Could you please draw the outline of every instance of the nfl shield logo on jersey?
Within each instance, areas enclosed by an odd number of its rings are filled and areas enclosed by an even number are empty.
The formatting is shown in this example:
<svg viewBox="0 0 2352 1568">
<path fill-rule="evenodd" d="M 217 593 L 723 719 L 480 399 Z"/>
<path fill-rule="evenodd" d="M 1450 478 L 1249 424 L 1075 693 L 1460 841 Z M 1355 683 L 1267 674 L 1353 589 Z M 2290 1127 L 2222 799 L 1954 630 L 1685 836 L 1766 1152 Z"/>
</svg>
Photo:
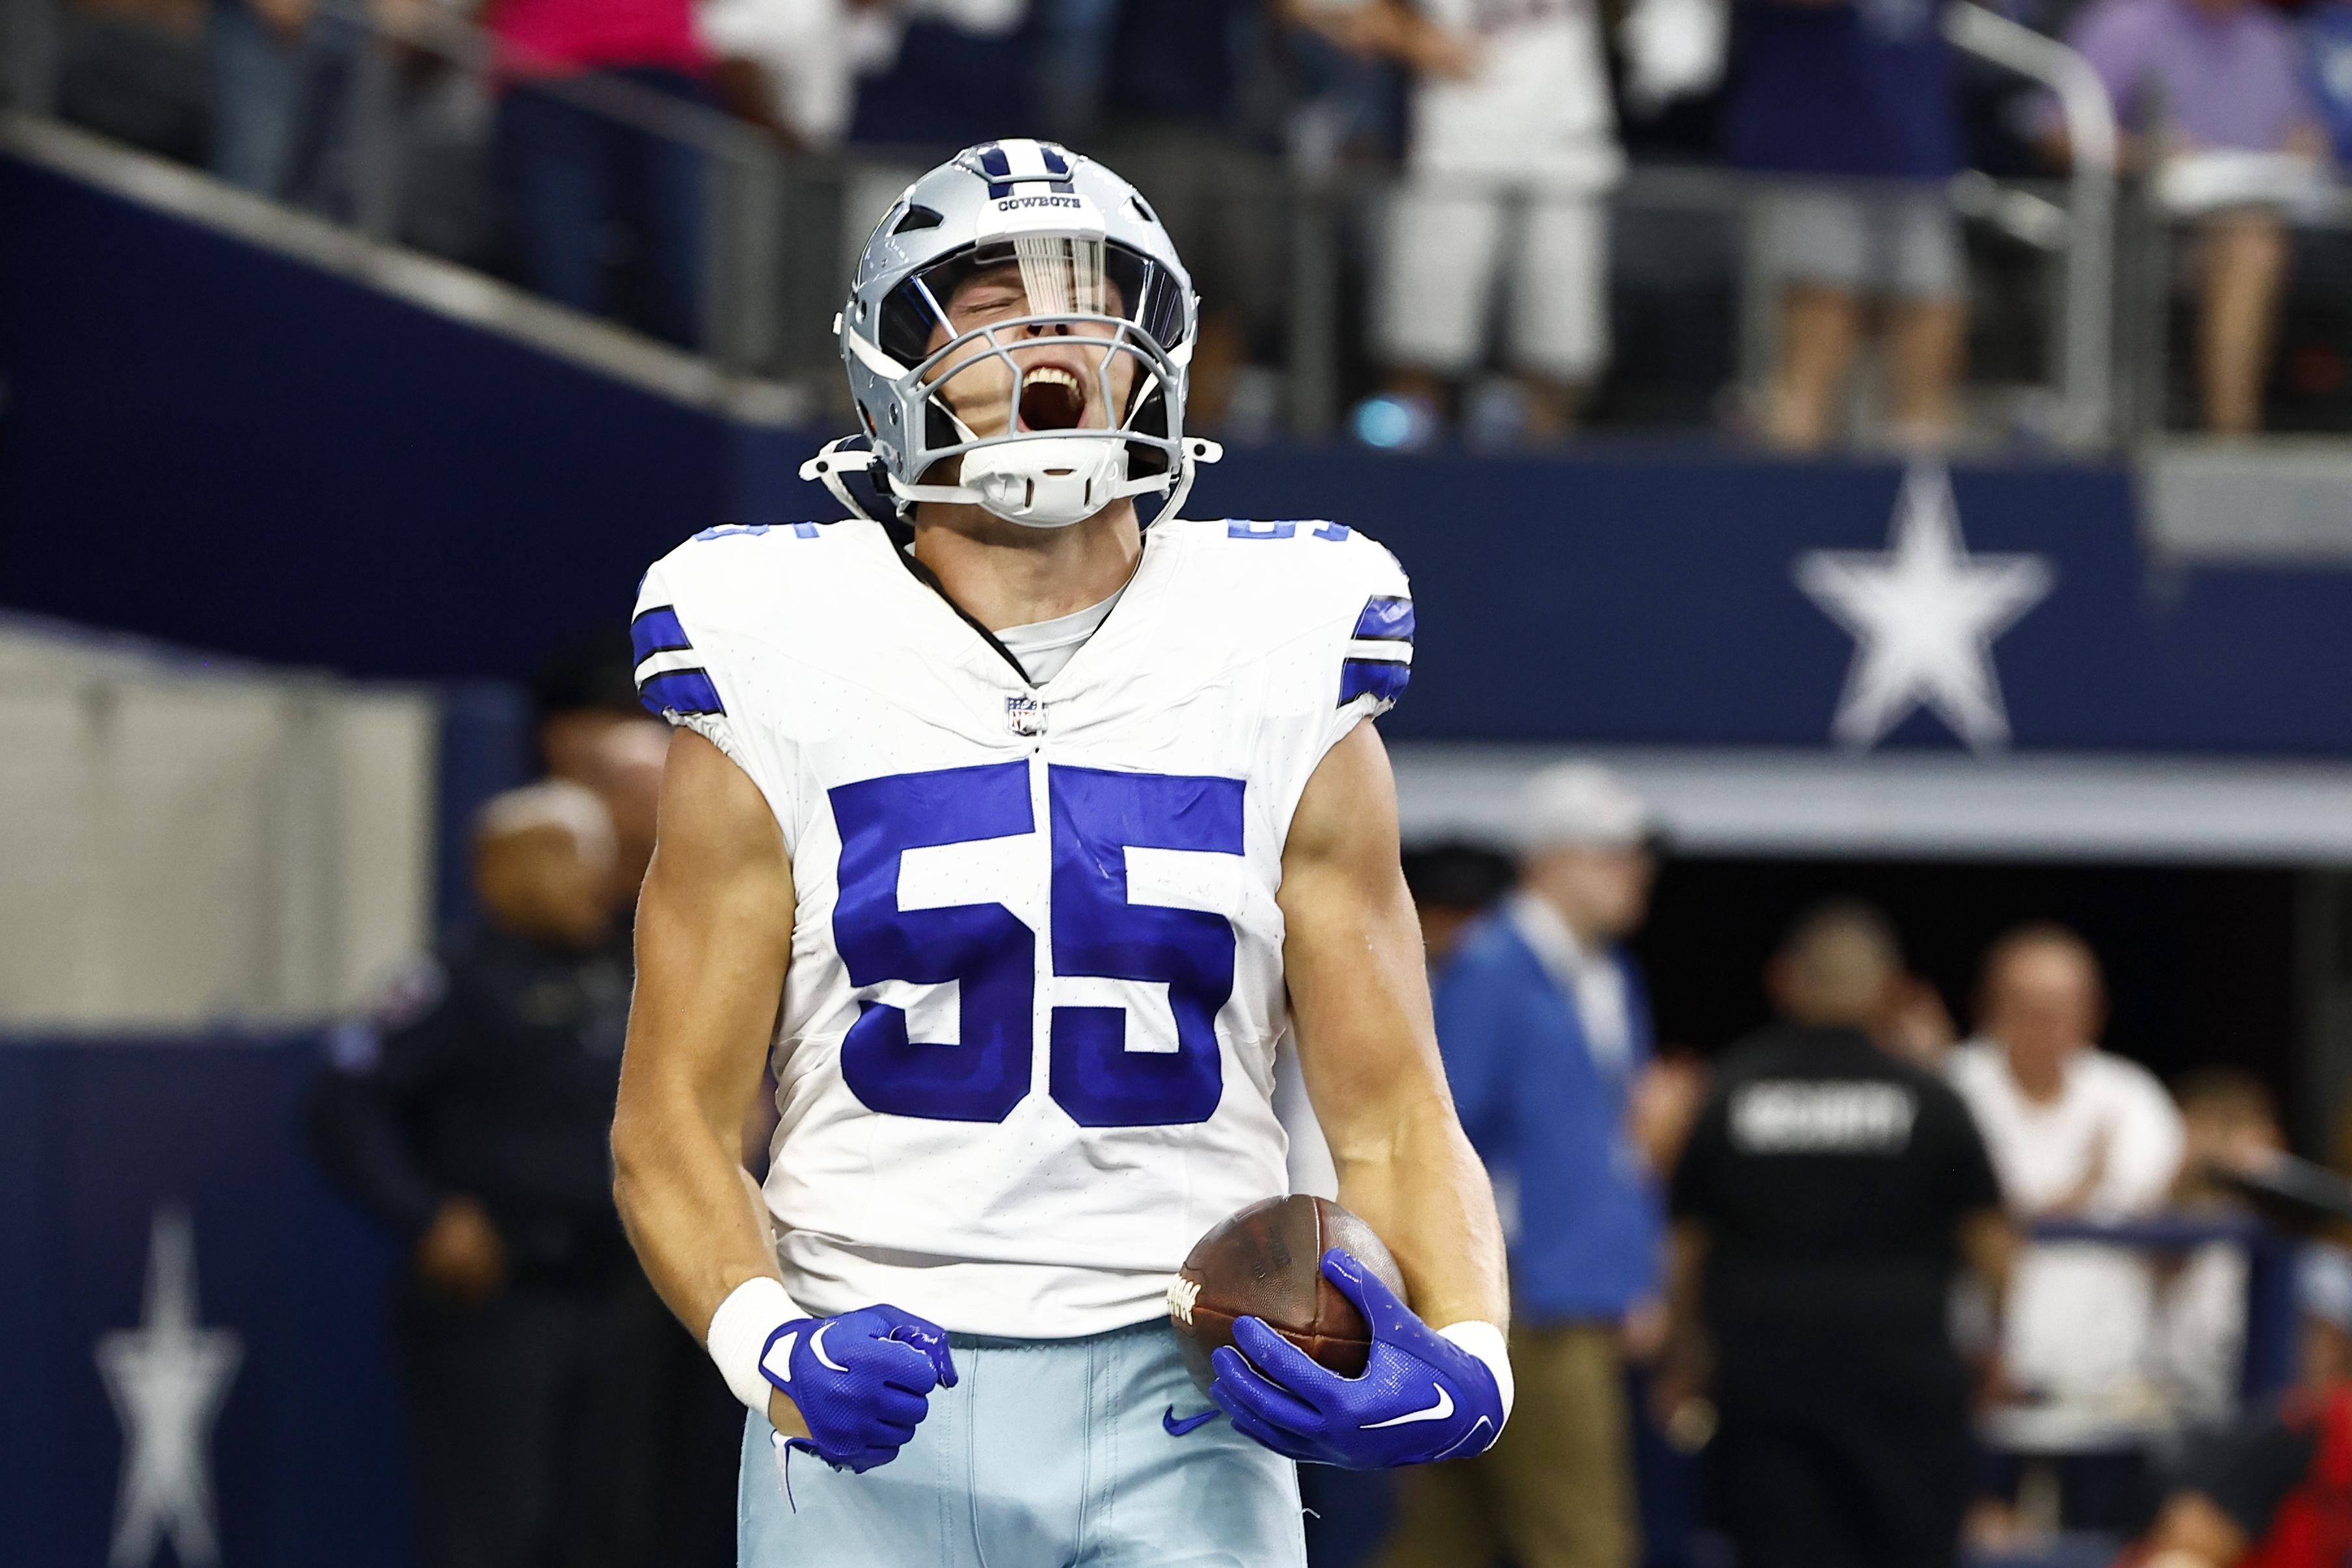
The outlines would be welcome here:
<svg viewBox="0 0 2352 1568">
<path fill-rule="evenodd" d="M 1024 737 L 1035 737 L 1045 733 L 1046 727 L 1045 705 L 1031 695 L 1007 695 L 1006 704 L 1008 724 L 1013 734 Z"/>
</svg>

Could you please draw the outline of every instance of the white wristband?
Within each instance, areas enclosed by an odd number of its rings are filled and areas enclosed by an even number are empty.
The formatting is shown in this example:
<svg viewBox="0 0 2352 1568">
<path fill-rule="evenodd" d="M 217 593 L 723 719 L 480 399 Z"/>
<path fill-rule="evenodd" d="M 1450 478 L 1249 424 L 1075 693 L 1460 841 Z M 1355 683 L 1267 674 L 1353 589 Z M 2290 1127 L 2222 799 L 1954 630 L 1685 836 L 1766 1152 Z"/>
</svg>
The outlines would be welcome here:
<svg viewBox="0 0 2352 1568">
<path fill-rule="evenodd" d="M 705 1339 L 706 1349 L 734 1396 L 754 1413 L 765 1417 L 773 1386 L 762 1371 L 761 1364 L 770 1338 L 779 1326 L 808 1315 L 789 1296 L 779 1280 L 762 1275 L 747 1281 L 734 1289 L 713 1313 Z"/>
<path fill-rule="evenodd" d="M 1498 1390 L 1504 1425 L 1507 1423 L 1515 1399 L 1515 1385 L 1504 1332 L 1492 1322 L 1470 1319 L 1444 1327 L 1436 1332 L 1484 1364 L 1495 1378 Z"/>
</svg>

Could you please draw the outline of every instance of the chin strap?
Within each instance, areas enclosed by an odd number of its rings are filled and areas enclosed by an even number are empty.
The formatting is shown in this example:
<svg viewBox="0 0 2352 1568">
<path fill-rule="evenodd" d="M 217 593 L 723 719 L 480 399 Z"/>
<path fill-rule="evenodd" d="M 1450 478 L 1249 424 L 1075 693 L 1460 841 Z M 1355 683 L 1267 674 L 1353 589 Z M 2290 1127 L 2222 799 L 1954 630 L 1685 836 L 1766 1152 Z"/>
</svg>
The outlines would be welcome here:
<svg viewBox="0 0 2352 1568">
<path fill-rule="evenodd" d="M 1204 438 L 1182 437 L 1181 444 L 1186 460 L 1175 483 L 1170 490 L 1167 504 L 1152 521 L 1157 522 L 1160 517 L 1176 517 L 1189 497 L 1201 465 L 1220 462 L 1223 454 L 1221 444 Z"/>
<path fill-rule="evenodd" d="M 866 441 L 864 436 L 848 436 L 829 442 L 797 471 L 803 481 L 819 482 L 855 516 L 865 520 L 878 521 L 848 488 L 846 476 L 870 473 L 879 465 L 878 454 L 855 444 Z M 1114 500 L 1150 493 L 1167 493 L 1169 502 L 1151 521 L 1175 515 L 1188 497 L 1201 465 L 1219 462 L 1223 455 L 1221 444 L 1206 438 L 1189 436 L 1181 439 L 1183 459 L 1173 477 L 1165 474 L 1128 480 L 1112 488 Z M 906 485 L 885 471 L 884 481 L 890 494 L 904 501 L 984 505 L 979 493 L 964 486 Z"/>
<path fill-rule="evenodd" d="M 853 474 L 868 474 L 876 466 L 878 455 L 869 448 L 854 444 L 866 440 L 866 436 L 855 435 L 836 439 L 824 444 L 814 456 L 803 462 L 798 471 L 801 480 L 820 483 L 854 516 L 864 520 L 880 522 L 847 487 L 846 476 Z"/>
</svg>

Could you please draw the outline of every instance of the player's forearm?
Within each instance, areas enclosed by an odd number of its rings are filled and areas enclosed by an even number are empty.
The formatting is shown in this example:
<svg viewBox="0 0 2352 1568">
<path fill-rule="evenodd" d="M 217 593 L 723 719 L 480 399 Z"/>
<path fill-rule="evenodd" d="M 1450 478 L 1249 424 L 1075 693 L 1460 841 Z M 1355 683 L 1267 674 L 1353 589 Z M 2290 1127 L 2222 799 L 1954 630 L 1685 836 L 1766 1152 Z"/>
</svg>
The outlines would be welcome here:
<svg viewBox="0 0 2352 1568">
<path fill-rule="evenodd" d="M 1502 1239 L 1489 1179 L 1442 1092 L 1397 1106 L 1379 1135 L 1355 1138 L 1334 1149 L 1341 1204 L 1365 1219 L 1388 1245 L 1405 1277 L 1409 1302 L 1423 1320 L 1436 1327 L 1473 1319 L 1507 1327 L 1508 1298 Z"/>
<path fill-rule="evenodd" d="M 795 894 L 779 830 L 762 797 L 737 765 L 702 737 L 688 733 L 674 738 L 663 784 L 657 850 L 639 901 L 636 931 L 637 975 L 613 1134 L 616 1203 L 648 1277 L 688 1329 L 702 1338 L 718 1306 L 743 1281 L 778 1274 L 765 1209 L 748 1196 L 740 1147 L 746 1113 L 758 1095 L 789 960 Z"/>
<path fill-rule="evenodd" d="M 732 1130 L 723 1138 L 691 1104 L 661 1103 L 666 1097 L 650 1091 L 625 1099 L 614 1130 L 614 1192 L 623 1222 L 650 1281 L 678 1319 L 698 1339 L 705 1333 L 718 1307 L 737 1286 L 755 1277 L 780 1278 L 765 1210 L 741 1166 Z"/>
</svg>

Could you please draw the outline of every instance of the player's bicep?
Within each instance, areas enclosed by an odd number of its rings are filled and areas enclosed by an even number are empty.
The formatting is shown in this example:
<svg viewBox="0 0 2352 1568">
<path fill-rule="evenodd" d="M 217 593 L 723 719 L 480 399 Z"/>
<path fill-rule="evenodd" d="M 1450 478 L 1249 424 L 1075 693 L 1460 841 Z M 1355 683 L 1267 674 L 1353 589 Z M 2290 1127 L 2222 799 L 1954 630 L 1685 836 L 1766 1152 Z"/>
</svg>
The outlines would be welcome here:
<svg viewBox="0 0 2352 1568">
<path fill-rule="evenodd" d="M 1437 1054 L 1419 927 L 1400 864 L 1394 777 L 1374 726 L 1363 722 L 1326 753 L 1301 796 L 1286 843 L 1279 898 L 1286 920 L 1285 965 L 1297 1034 L 1299 1062 L 1312 1104 L 1340 1162 L 1393 1136 L 1400 1113 L 1445 1095 L 1444 1071 Z"/>
<path fill-rule="evenodd" d="M 636 926 L 637 984 L 632 1008 L 616 1137 L 633 1113 L 691 1103 L 713 1130 L 733 1134 L 761 1081 L 790 955 L 794 902 L 790 864 L 779 827 L 763 794 L 740 768 L 701 735 L 682 729 L 672 739 L 663 779 L 656 851 L 639 902 Z"/>
</svg>

